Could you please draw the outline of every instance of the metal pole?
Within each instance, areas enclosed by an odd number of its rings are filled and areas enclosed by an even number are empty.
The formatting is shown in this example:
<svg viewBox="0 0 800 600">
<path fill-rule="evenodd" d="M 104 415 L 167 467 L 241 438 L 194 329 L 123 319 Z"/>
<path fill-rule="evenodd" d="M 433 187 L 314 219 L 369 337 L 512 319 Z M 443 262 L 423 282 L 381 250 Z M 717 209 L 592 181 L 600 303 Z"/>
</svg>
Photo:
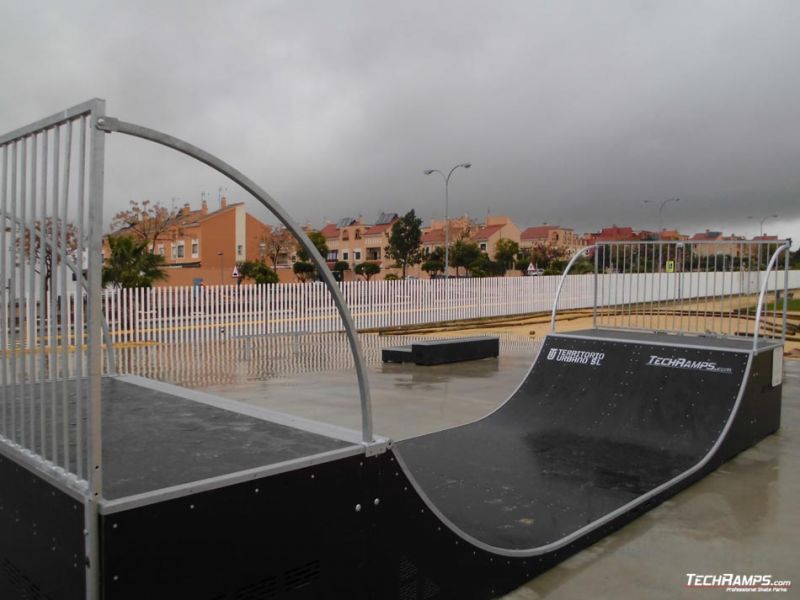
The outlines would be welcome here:
<svg viewBox="0 0 800 600">
<path fill-rule="evenodd" d="M 787 322 L 788 296 L 788 288 L 789 266 L 790 266 L 789 259 L 790 249 L 792 241 L 790 238 L 787 242 L 789 246 L 785 253 L 784 270 L 784 283 L 783 296 L 782 319 L 782 329 L 781 340 L 785 345 L 786 337 Z"/>
<path fill-rule="evenodd" d="M 765 221 L 770 218 L 776 218 L 778 217 L 777 213 L 772 215 L 768 215 L 764 217 L 760 220 L 760 236 L 763 237 L 763 226 Z"/>
<path fill-rule="evenodd" d="M 663 228 L 662 227 L 662 213 L 665 206 L 667 204 L 670 202 L 676 202 L 680 201 L 680 198 L 670 198 L 661 202 L 659 206 L 658 219 L 658 240 L 661 241 Z M 651 200 L 645 200 L 644 203 L 648 204 L 654 201 Z"/>
<path fill-rule="evenodd" d="M 769 215 L 766 215 L 762 218 L 759 220 L 760 226 L 760 230 L 759 236 L 763 238 L 763 228 L 764 222 L 768 219 L 773 218 L 777 218 L 779 214 L 773 214 Z M 746 218 L 750 219 L 754 219 L 757 217 L 753 216 L 749 216 Z"/>
<path fill-rule="evenodd" d="M 449 183 L 450 175 L 448 175 L 445 181 L 445 219 L 444 223 L 445 237 L 445 264 L 444 271 L 446 281 L 447 279 L 449 264 Z M 450 174 L 452 174 L 451 170 Z"/>
<path fill-rule="evenodd" d="M 88 341 L 87 361 L 88 371 L 88 396 L 87 419 L 88 465 L 87 474 L 89 489 L 85 506 L 86 556 L 86 571 L 87 599 L 92 600 L 100 599 L 100 535 L 98 517 L 98 502 L 102 498 L 103 486 L 102 455 L 102 420 L 101 413 L 102 307 L 101 284 L 103 258 L 101 250 L 102 244 L 105 136 L 101 131 L 94 129 L 91 134 L 90 143 L 88 276 L 88 305 L 87 309 Z M 95 100 L 92 107 L 92 116 L 96 123 L 101 122 L 105 112 L 105 101 Z"/>
<path fill-rule="evenodd" d="M 446 280 L 448 278 L 449 268 L 449 181 L 454 171 L 459 167 L 467 169 L 473 166 L 468 162 L 464 162 L 456 165 L 452 167 L 446 177 L 443 172 L 437 169 L 430 169 L 423 171 L 426 176 L 437 172 L 444 180 L 445 184 L 445 218 L 444 222 L 445 240 L 445 256 L 444 275 Z"/>
</svg>

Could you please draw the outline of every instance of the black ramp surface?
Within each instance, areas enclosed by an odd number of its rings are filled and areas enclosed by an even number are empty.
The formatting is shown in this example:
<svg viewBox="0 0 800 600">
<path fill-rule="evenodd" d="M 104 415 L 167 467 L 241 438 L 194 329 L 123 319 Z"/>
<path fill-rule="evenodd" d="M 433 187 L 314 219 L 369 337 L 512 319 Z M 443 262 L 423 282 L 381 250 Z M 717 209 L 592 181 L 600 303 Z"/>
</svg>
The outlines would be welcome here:
<svg viewBox="0 0 800 600">
<path fill-rule="evenodd" d="M 523 550 L 554 543 L 698 464 L 714 445 L 734 408 L 749 354 L 693 348 L 663 347 L 634 343 L 548 336 L 529 376 L 505 405 L 484 419 L 468 425 L 396 443 L 394 449 L 435 507 L 453 524 L 478 541 L 497 548 Z"/>
</svg>

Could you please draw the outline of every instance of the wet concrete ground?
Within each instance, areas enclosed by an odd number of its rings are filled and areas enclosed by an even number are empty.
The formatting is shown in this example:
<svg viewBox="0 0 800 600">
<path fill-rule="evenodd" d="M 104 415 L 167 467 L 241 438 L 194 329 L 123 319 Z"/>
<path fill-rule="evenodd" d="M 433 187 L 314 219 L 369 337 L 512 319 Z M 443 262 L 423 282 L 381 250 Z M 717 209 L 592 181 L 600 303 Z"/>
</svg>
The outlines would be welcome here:
<svg viewBox="0 0 800 600">
<path fill-rule="evenodd" d="M 771 574 L 773 579 L 794 580 L 795 588 L 781 597 L 800 597 L 800 379 L 800 361 L 786 361 L 782 429 L 693 486 L 609 536 L 508 595 L 513 600 L 596 598 L 650 599 L 728 597 L 724 590 L 686 588 L 687 574 Z M 367 343 L 376 432 L 399 439 L 469 422 L 493 410 L 514 390 L 526 374 L 539 345 L 517 341 L 503 345 L 500 358 L 434 367 L 380 364 L 379 346 L 392 342 L 391 338 Z M 235 399 L 334 424 L 359 428 L 360 416 L 354 371 L 345 367 L 330 371 L 318 366 L 313 369 L 292 373 L 293 369 L 273 372 L 270 378 L 247 375 L 221 385 L 203 385 L 205 389 Z M 241 362 L 248 356 L 236 354 L 241 360 L 227 365 L 227 369 L 243 369 Z"/>
<path fill-rule="evenodd" d="M 540 347 L 538 342 L 514 339 L 513 343 L 503 340 L 500 358 L 431 367 L 380 362 L 380 348 L 369 343 L 367 357 L 374 415 L 375 433 L 396 439 L 411 437 L 474 421 L 492 411 L 512 393 L 526 375 Z M 270 379 L 248 377 L 229 384 L 204 387 L 208 391 L 245 402 L 312 419 L 360 430 L 361 417 L 357 383 L 353 367 L 344 369 L 308 371 L 300 373 L 286 371 Z M 381 338 L 380 345 L 399 345 L 398 338 Z"/>
</svg>

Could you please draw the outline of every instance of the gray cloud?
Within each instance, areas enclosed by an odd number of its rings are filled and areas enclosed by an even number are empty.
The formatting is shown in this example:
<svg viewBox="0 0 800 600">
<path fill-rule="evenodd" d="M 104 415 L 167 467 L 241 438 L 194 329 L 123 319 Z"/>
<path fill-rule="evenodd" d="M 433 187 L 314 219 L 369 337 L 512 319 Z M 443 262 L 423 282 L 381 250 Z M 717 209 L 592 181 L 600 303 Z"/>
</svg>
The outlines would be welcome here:
<svg viewBox="0 0 800 600">
<path fill-rule="evenodd" d="M 557 221 L 584 231 L 615 223 L 656 228 L 656 209 L 642 201 L 679 196 L 683 201 L 664 210 L 664 223 L 692 232 L 708 227 L 753 234 L 758 226 L 747 215 L 780 214 L 766 229 L 797 239 L 800 225 L 800 139 L 796 125 L 800 94 L 797 66 L 800 55 L 800 4 L 792 0 L 753 1 L 477 2 L 369 2 L 365 0 L 330 2 L 5 2 L 0 10 L 0 69 L 4 92 L 0 98 L 0 131 L 5 131 L 92 96 L 106 97 L 110 115 L 173 133 L 221 156 L 258 181 L 303 222 L 362 213 L 370 220 L 380 211 L 417 209 L 426 219 L 442 213 L 442 181 L 421 174 L 426 167 L 443 168 L 470 159 L 475 168 L 453 175 L 451 212 L 511 214 L 521 226 Z M 203 190 L 215 197 L 221 185 L 237 200 L 242 193 L 201 165 L 141 142 L 110 136 L 107 182 L 108 215 L 134 197 L 197 202 Z"/>
</svg>

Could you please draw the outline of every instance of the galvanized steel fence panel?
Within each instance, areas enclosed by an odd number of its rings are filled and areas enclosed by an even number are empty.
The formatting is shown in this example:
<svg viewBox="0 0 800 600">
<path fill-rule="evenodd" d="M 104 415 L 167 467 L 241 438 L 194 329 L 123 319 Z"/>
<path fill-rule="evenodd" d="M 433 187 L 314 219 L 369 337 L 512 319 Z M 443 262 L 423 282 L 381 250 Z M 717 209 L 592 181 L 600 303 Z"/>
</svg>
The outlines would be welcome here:
<svg viewBox="0 0 800 600">
<path fill-rule="evenodd" d="M 102 194 L 102 153 L 98 151 L 91 119 L 102 111 L 102 101 L 91 101 L 0 137 L 0 321 L 0 351 L 4 356 L 0 369 L 0 434 L 6 443 L 28 451 L 59 475 L 72 474 L 78 487 L 86 486 L 92 460 L 88 455 L 87 432 L 91 400 L 99 401 L 100 366 L 92 368 L 93 357 L 100 363 L 100 320 L 91 320 L 87 311 L 93 285 L 96 298 L 100 296 Z"/>
<path fill-rule="evenodd" d="M 78 562 L 86 568 L 86 598 L 99 598 L 99 544 L 97 502 L 102 496 L 102 435 L 101 431 L 102 317 L 102 218 L 105 135 L 95 129 L 96 120 L 104 114 L 105 101 L 94 99 L 0 137 L 0 354 L 0 451 L 41 473 L 61 489 L 84 498 L 85 557 Z"/>
<path fill-rule="evenodd" d="M 800 271 L 788 271 L 785 261 L 778 262 L 775 268 L 768 270 L 768 264 L 774 253 L 786 243 L 782 241 L 747 241 L 741 240 L 687 241 L 615 242 L 597 244 L 593 257 L 597 274 L 597 301 L 594 324 L 598 327 L 753 337 L 755 333 L 756 307 L 761 286 L 765 284 L 769 296 L 763 309 L 758 334 L 761 338 L 782 338 L 785 332 L 784 299 L 789 288 L 800 286 Z"/>
</svg>

